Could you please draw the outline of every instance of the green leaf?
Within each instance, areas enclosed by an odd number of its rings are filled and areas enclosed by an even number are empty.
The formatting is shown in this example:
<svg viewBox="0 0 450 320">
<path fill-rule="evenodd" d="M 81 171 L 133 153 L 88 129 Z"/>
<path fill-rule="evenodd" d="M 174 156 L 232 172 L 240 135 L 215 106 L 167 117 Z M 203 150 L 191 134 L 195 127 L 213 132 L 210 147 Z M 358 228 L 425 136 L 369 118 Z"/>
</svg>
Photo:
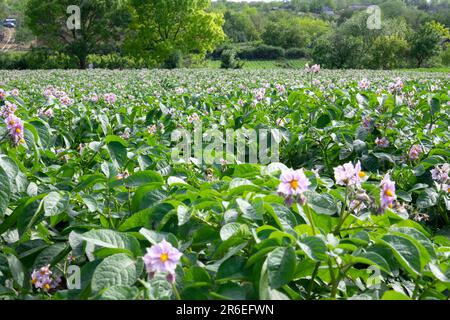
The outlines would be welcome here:
<svg viewBox="0 0 450 320">
<path fill-rule="evenodd" d="M 114 249 L 127 249 L 132 255 L 137 256 L 141 255 L 141 251 L 140 246 L 138 240 L 134 237 L 128 234 L 115 231 L 111 230 L 92 230 L 81 235 L 81 239 L 86 241 L 97 246 Z"/>
<path fill-rule="evenodd" d="M 439 196 L 437 192 L 434 189 L 428 188 L 419 194 L 416 204 L 419 209 L 426 209 L 434 206 L 437 204 Z"/>
<path fill-rule="evenodd" d="M 324 261 L 328 258 L 326 253 L 327 249 L 325 242 L 321 239 L 317 237 L 305 237 L 307 238 L 299 239 L 298 243 L 304 253 L 310 258 L 315 261 Z"/>
<path fill-rule="evenodd" d="M 7 254 L 7 259 L 9 266 L 10 271 L 13 277 L 14 281 L 22 287 L 26 287 L 27 286 L 26 279 L 28 278 L 26 270 L 21 261 L 15 256 L 11 254 L 9 254 L 8 256 Z"/>
<path fill-rule="evenodd" d="M 421 272 L 421 261 L 420 252 L 416 245 L 410 240 L 404 237 L 396 235 L 386 235 L 382 237 L 381 242 L 389 247 L 392 251 L 396 259 L 404 269 L 414 276 L 418 276 Z"/>
<path fill-rule="evenodd" d="M 53 266 L 63 259 L 69 252 L 68 247 L 65 243 L 58 243 L 48 247 L 41 252 L 39 254 L 35 259 L 33 268 L 38 269 L 47 265 Z"/>
<path fill-rule="evenodd" d="M 142 171 L 135 173 L 129 177 L 125 180 L 125 184 L 129 187 L 138 187 L 151 183 L 161 183 L 161 185 L 164 181 L 161 175 L 158 173 L 154 171 Z"/>
<path fill-rule="evenodd" d="M 307 198 L 308 203 L 313 210 L 318 214 L 330 215 L 334 215 L 338 210 L 337 206 L 332 196 L 328 194 L 319 194 L 315 192 L 308 191 L 305 194 Z"/>
<path fill-rule="evenodd" d="M 392 291 L 386 291 L 383 295 L 381 299 L 382 300 L 411 300 L 409 297 L 402 293 L 396 291 L 390 290 Z"/>
<path fill-rule="evenodd" d="M 101 290 L 116 286 L 132 286 L 136 281 L 138 277 L 138 272 L 136 263 L 127 254 L 118 254 L 105 258 L 96 268 L 92 277 L 91 287 L 93 291 L 101 291 Z"/>
<path fill-rule="evenodd" d="M 293 278 L 295 274 L 296 266 L 296 255 L 294 249 L 291 247 L 281 247 L 274 250 L 268 255 L 267 262 L 269 281 L 271 288 L 277 289 L 289 283 Z"/>
<path fill-rule="evenodd" d="M 179 205 L 177 209 L 178 222 L 178 226 L 181 226 L 189 222 L 190 218 L 192 214 L 192 210 L 187 207 L 184 205 Z"/>
<path fill-rule="evenodd" d="M 248 226 L 244 224 L 236 223 L 228 223 L 221 228 L 220 233 L 220 234 L 222 241 L 225 241 L 229 239 L 234 236 L 242 236 L 243 238 L 250 234 L 250 232 Z"/>
<path fill-rule="evenodd" d="M 11 188 L 9 179 L 7 173 L 2 169 L 4 168 L 0 167 L 0 217 L 2 217 L 8 207 L 10 199 L 11 193 Z"/>
<path fill-rule="evenodd" d="M 107 288 L 101 295 L 101 300 L 133 300 L 138 296 L 139 292 L 139 291 L 136 287 L 120 286 L 115 286 Z"/>
<path fill-rule="evenodd" d="M 128 160 L 127 151 L 126 147 L 121 143 L 117 141 L 112 141 L 106 145 L 110 154 L 111 159 L 115 162 L 117 167 L 119 168 L 123 168 L 127 160 Z"/>
<path fill-rule="evenodd" d="M 58 215 L 66 211 L 68 207 L 69 202 L 69 198 L 67 194 L 66 193 L 62 194 L 61 192 L 50 192 L 43 200 L 43 204 L 45 215 L 46 216 L 48 217 Z"/>
</svg>

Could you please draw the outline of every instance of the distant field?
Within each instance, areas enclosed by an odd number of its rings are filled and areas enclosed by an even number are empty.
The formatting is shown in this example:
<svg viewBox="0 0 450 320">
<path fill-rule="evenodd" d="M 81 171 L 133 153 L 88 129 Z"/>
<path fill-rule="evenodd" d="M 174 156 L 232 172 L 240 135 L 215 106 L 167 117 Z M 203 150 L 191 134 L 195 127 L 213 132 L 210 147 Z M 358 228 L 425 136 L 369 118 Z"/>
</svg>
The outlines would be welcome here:
<svg viewBox="0 0 450 320">
<path fill-rule="evenodd" d="M 424 68 L 406 69 L 402 69 L 402 70 L 418 72 L 440 72 L 445 73 L 450 72 L 450 67 L 443 67 L 439 68 Z"/>
<path fill-rule="evenodd" d="M 295 59 L 291 60 L 243 60 L 244 64 L 243 69 L 276 69 L 283 68 L 290 69 L 288 68 L 297 69 L 303 69 L 308 60 L 304 59 Z M 403 69 L 399 69 L 399 71 L 429 72 L 440 72 L 445 73 L 450 72 L 450 67 L 442 67 L 438 68 L 419 68 Z M 206 63 L 206 67 L 215 69 L 220 67 L 220 60 L 208 60 Z"/>
<path fill-rule="evenodd" d="M 243 60 L 244 64 L 243 69 L 274 69 L 283 68 L 302 69 L 308 61 L 304 59 L 296 59 L 294 60 Z M 220 64 L 221 64 L 220 60 L 208 60 L 206 63 L 208 68 L 220 68 Z"/>
</svg>

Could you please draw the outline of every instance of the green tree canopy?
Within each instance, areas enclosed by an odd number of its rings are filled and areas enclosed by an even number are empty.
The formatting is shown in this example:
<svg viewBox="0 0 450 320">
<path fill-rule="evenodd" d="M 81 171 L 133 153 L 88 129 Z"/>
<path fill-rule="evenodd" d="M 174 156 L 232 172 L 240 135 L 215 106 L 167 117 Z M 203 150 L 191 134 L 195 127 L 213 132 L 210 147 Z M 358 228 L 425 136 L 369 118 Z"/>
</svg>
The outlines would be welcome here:
<svg viewBox="0 0 450 320">
<path fill-rule="evenodd" d="M 116 47 L 123 33 L 123 28 L 129 24 L 129 14 L 123 7 L 121 0 L 29 0 L 25 11 L 27 24 L 32 31 L 38 38 L 42 42 L 50 48 L 59 51 L 64 52 L 78 59 L 80 68 L 86 68 L 87 55 L 99 52 L 104 52 Z M 71 5 L 79 5 L 81 13 L 81 30 L 69 30 L 67 26 L 67 21 L 70 15 L 67 12 L 67 8 Z"/>
<path fill-rule="evenodd" d="M 301 48 L 305 48 L 309 46 L 313 40 L 325 33 L 330 29 L 329 24 L 325 21 L 308 17 L 299 17 L 283 12 L 279 12 L 272 14 L 270 21 L 266 26 L 265 31 L 262 36 L 262 38 L 267 45 L 280 46 L 287 49 L 292 47 Z"/>
<path fill-rule="evenodd" d="M 224 41 L 225 37 L 222 27 L 224 22 L 222 14 L 218 13 L 207 12 L 206 10 L 210 5 L 210 0 L 130 0 L 130 8 L 132 15 L 132 19 L 131 30 L 128 38 L 127 45 L 128 51 L 133 54 L 139 56 L 145 56 L 149 55 L 156 61 L 162 63 L 174 51 L 180 50 L 183 54 L 191 54 L 200 56 L 204 56 L 207 52 L 213 51 L 218 44 Z"/>
</svg>

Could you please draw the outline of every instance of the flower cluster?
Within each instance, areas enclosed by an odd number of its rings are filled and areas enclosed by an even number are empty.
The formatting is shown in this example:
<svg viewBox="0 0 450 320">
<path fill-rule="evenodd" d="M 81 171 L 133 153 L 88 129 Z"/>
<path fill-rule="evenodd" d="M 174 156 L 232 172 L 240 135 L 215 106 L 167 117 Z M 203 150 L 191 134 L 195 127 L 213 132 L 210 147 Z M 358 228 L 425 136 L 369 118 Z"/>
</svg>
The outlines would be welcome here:
<svg viewBox="0 0 450 320">
<path fill-rule="evenodd" d="M 381 193 L 380 197 L 381 201 L 381 209 L 383 213 L 387 208 L 393 208 L 394 202 L 395 202 L 397 198 L 396 193 L 396 187 L 395 182 L 391 181 L 389 173 L 383 179 L 381 182 L 380 189 L 381 187 Z"/>
<path fill-rule="evenodd" d="M 5 101 L 5 103 L 1 108 L 0 112 L 0 116 L 6 118 L 11 115 L 15 113 L 17 109 L 17 106 L 14 104 L 8 101 Z"/>
<path fill-rule="evenodd" d="M 436 183 L 439 189 L 444 191 L 450 193 L 450 175 L 449 177 L 450 169 L 450 164 L 447 163 L 439 166 L 436 166 L 432 171 L 431 169 L 432 178 Z"/>
<path fill-rule="evenodd" d="M 389 140 L 386 137 L 380 138 L 377 137 L 375 141 L 375 144 L 380 148 L 388 148 L 390 144 Z"/>
<path fill-rule="evenodd" d="M 54 289 L 58 286 L 62 279 L 58 278 L 54 278 L 52 274 L 52 272 L 49 265 L 43 267 L 38 270 L 34 270 L 31 276 L 32 282 L 36 289 L 41 289 L 47 291 Z"/>
<path fill-rule="evenodd" d="M 24 143 L 25 142 L 24 137 L 24 125 L 21 119 L 14 115 L 15 114 L 10 114 L 5 120 L 7 127 L 9 135 L 14 146 L 19 146 L 19 145 Z"/>
<path fill-rule="evenodd" d="M 286 196 L 286 201 L 289 205 L 293 203 L 293 198 L 298 196 L 298 202 L 302 204 L 306 201 L 303 195 L 307 190 L 311 183 L 304 173 L 303 169 L 298 170 L 287 170 L 283 171 L 280 177 L 280 184 L 278 188 L 278 193 L 282 195 Z"/>
<path fill-rule="evenodd" d="M 361 164 L 358 160 L 358 163 L 354 166 L 351 162 L 338 167 L 334 169 L 335 180 L 337 185 L 348 186 L 356 186 L 358 187 L 369 178 L 367 174 L 361 170 Z"/>
<path fill-rule="evenodd" d="M 314 73 L 316 74 L 320 72 L 321 68 L 321 66 L 317 64 L 315 64 L 310 67 L 309 64 L 306 64 L 305 67 L 306 72 L 310 73 Z"/>
<path fill-rule="evenodd" d="M 423 152 L 423 149 L 421 145 L 420 145 L 417 144 L 412 146 L 409 152 L 409 156 L 410 160 L 417 160 Z"/>
<path fill-rule="evenodd" d="M 113 104 L 117 101 L 117 97 L 116 94 L 112 93 L 105 93 L 103 97 L 105 102 L 109 104 Z"/>
<path fill-rule="evenodd" d="M 147 248 L 147 253 L 143 258 L 146 269 L 150 277 L 152 277 L 158 272 L 167 273 L 167 280 L 172 283 L 174 283 L 176 279 L 175 276 L 175 270 L 178 263 L 182 255 L 182 253 L 175 248 L 167 241 L 164 240 L 160 243 L 155 245 L 148 249 Z"/>
<path fill-rule="evenodd" d="M 358 85 L 361 90 L 367 90 L 370 86 L 370 81 L 366 79 L 362 79 L 359 83 Z"/>
</svg>

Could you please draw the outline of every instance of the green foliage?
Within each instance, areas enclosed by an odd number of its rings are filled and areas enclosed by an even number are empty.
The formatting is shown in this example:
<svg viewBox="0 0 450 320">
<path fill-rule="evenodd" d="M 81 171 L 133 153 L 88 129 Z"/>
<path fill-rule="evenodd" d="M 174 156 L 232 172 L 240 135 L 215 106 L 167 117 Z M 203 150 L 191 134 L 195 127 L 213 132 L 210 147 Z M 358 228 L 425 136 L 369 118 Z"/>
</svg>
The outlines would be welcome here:
<svg viewBox="0 0 450 320">
<path fill-rule="evenodd" d="M 284 48 L 261 44 L 254 47 L 250 47 L 244 48 L 238 51 L 237 55 L 242 59 L 255 60 L 260 60 L 277 59 L 284 58 L 285 54 Z"/>
<path fill-rule="evenodd" d="M 425 61 L 433 56 L 439 52 L 439 43 L 441 39 L 441 29 L 436 27 L 436 25 L 432 23 L 426 23 L 412 36 L 411 43 L 411 57 L 417 62 L 417 67 L 421 67 Z"/>
<path fill-rule="evenodd" d="M 226 69 L 241 69 L 243 65 L 236 56 L 236 52 L 232 49 L 227 49 L 229 50 L 224 50 L 221 55 L 221 68 Z"/>
<path fill-rule="evenodd" d="M 279 46 L 286 49 L 291 48 L 300 48 L 304 49 L 311 45 L 312 42 L 318 37 L 327 32 L 330 28 L 329 24 L 324 21 L 318 19 L 306 18 L 308 17 L 303 18 L 292 16 L 286 13 L 279 13 L 270 18 L 270 22 L 266 26 L 265 31 L 262 35 L 262 38 L 266 44 L 274 46 Z"/>
<path fill-rule="evenodd" d="M 164 63 L 169 55 L 178 51 L 185 55 L 196 55 L 202 57 L 208 52 L 213 51 L 216 46 L 225 40 L 225 35 L 222 28 L 224 22 L 221 14 L 208 12 L 206 10 L 210 4 L 210 0 L 200 0 L 196 1 L 188 0 L 152 0 L 150 1 L 130 0 L 130 8 L 132 15 L 132 21 L 131 28 L 126 47 L 129 53 L 141 57 L 149 55 L 160 64 Z"/>
<path fill-rule="evenodd" d="M 393 69 L 406 66 L 407 64 L 407 59 L 409 52 L 409 45 L 407 41 L 403 38 L 396 35 L 388 35 L 386 36 L 380 36 L 375 39 L 371 47 L 369 52 L 371 61 L 371 67 L 377 69 Z"/>
<path fill-rule="evenodd" d="M 324 70 L 314 74 L 296 70 L 229 70 L 153 70 L 3 71 L 2 90 L 8 93 L 0 102 L 1 111 L 6 110 L 6 101 L 17 106 L 15 114 L 24 124 L 25 142 L 17 146 L 12 143 L 4 121 L 0 125 L 0 299 L 140 299 L 289 299 L 293 300 L 372 299 L 448 300 L 450 284 L 449 195 L 448 180 L 441 184 L 432 179 L 431 170 L 449 162 L 449 80 L 446 73 Z M 216 127 L 226 135 L 228 129 L 279 128 L 280 161 L 268 165 L 225 162 L 210 165 L 192 158 L 186 163 L 175 161 L 171 156 L 175 143 L 170 136 L 175 128 L 195 129 L 190 120 L 195 113 L 204 125 Z M 176 282 L 169 284 L 164 273 L 148 274 L 143 259 L 148 249 L 165 240 L 183 254 L 176 268 Z M 302 169 L 310 184 L 301 201 L 290 202 L 278 192 L 280 174 L 289 168 Z M 358 185 L 345 186 L 337 184 L 334 169 L 340 165 L 360 161 L 367 180 Z M 33 271 L 47 265 L 63 282 L 50 290 L 38 288 L 31 278 Z M 379 183 L 388 173 L 395 184 L 397 198 L 390 209 L 380 210 L 380 199 L 385 193 Z M 409 156 L 412 145 L 422 145 L 423 151 L 416 160 Z M 72 270 L 79 270 L 79 287 L 69 286 Z M 382 147 L 375 142 L 380 136 L 389 139 L 389 145 Z M 114 103 L 103 96 L 112 92 L 118 97 Z M 364 77 L 371 83 L 367 87 L 357 85 Z M 263 98 L 254 99 L 264 91 Z"/>
<path fill-rule="evenodd" d="M 97 53 L 102 50 L 110 50 L 115 47 L 125 27 L 128 23 L 129 13 L 123 8 L 122 1 L 118 0 L 109 0 L 75 1 L 65 0 L 61 1 L 45 0 L 29 0 L 25 11 L 27 24 L 32 31 L 45 45 L 54 50 L 62 52 L 77 58 L 80 68 L 87 68 L 87 55 Z M 81 25 L 81 30 L 68 30 L 66 23 L 68 18 L 66 11 L 69 5 L 79 5 L 81 11 L 83 15 L 84 19 L 80 19 Z"/>
</svg>

